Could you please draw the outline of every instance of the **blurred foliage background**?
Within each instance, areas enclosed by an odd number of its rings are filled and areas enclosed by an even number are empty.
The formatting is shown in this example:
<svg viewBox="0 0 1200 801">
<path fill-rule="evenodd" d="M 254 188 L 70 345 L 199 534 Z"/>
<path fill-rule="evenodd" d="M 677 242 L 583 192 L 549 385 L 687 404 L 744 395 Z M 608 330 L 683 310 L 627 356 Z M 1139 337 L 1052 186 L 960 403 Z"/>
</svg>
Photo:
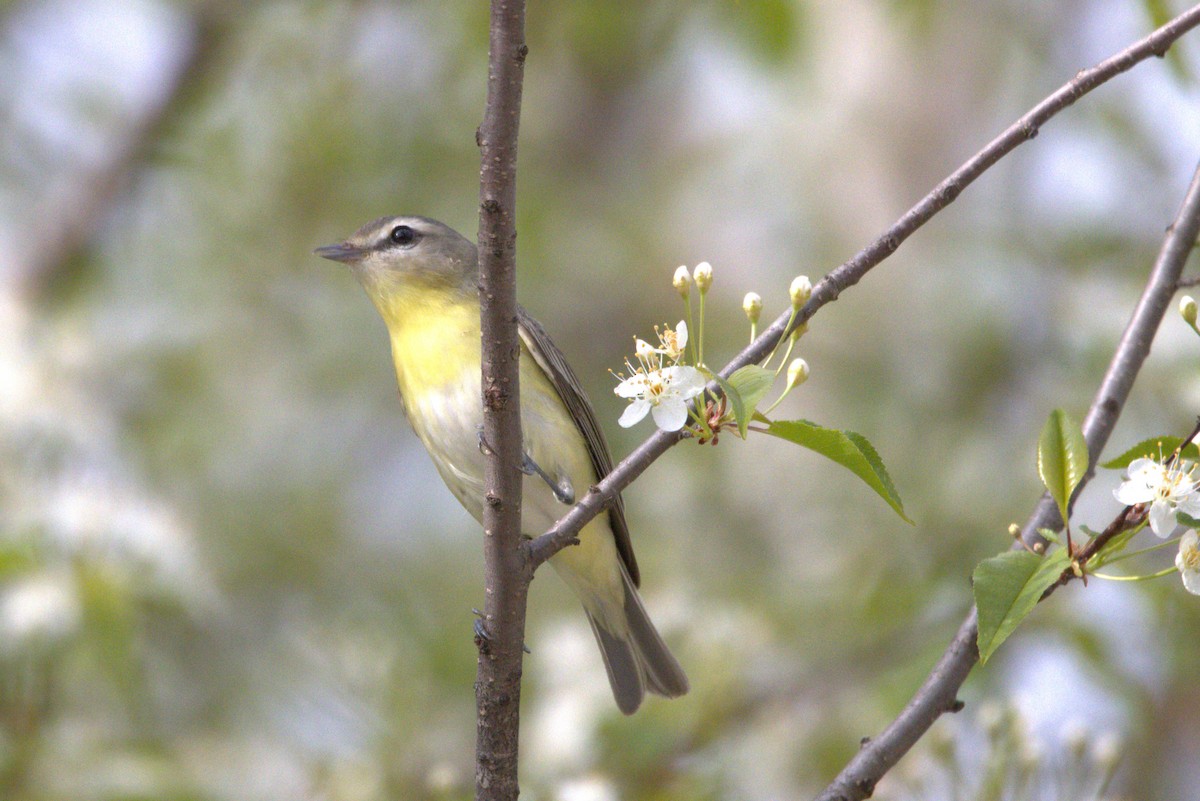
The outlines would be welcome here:
<svg viewBox="0 0 1200 801">
<path fill-rule="evenodd" d="M 37 0 L 0 4 L 0 718 L 0 797 L 17 801 L 468 799 L 473 786 L 473 608 L 483 599 L 478 529 L 445 490 L 401 415 L 383 326 L 349 274 L 309 253 L 382 213 L 423 213 L 475 234 L 478 160 L 474 137 L 485 97 L 487 11 L 483 2 L 185 2 L 181 0 Z M 1050 408 L 1085 411 L 1200 154 L 1200 41 L 1194 33 L 1168 59 L 1146 62 L 1068 109 L 817 319 L 799 347 L 814 374 L 780 411 L 865 434 L 881 452 L 917 525 L 911 528 L 840 468 L 777 441 L 722 439 L 719 448 L 679 445 L 626 493 L 648 606 L 693 679 L 691 695 L 620 716 L 577 602 L 549 573 L 534 583 L 524 699 L 523 788 L 529 799 L 779 799 L 812 795 L 906 702 L 969 609 L 972 565 L 1003 548 L 1036 499 L 1035 439 Z M 1072 75 L 1140 37 L 1180 3 L 710 0 L 689 3 L 531 2 L 519 178 L 520 296 L 574 362 L 621 457 L 650 429 L 619 430 L 611 376 L 637 336 L 682 314 L 669 279 L 679 263 L 713 262 L 708 353 L 717 365 L 744 345 L 743 292 L 762 292 L 768 320 L 784 309 L 793 275 L 821 276 L 866 244 L 971 153 Z M 1200 602 L 1169 579 L 1136 585 L 1095 582 L 1058 593 L 963 689 L 966 711 L 942 722 L 878 789 L 878 798 L 985 798 L 974 766 L 1003 729 L 1006 756 L 1044 770 L 1039 798 L 1074 797 L 1060 777 L 1119 760 L 1111 797 L 1184 798 L 1200 779 Z M 1167 320 L 1107 454 L 1158 433 L 1187 431 L 1200 406 L 1199 344 L 1175 314 Z M 1102 474 L 1080 500 L 1079 519 L 1100 526 L 1115 512 L 1115 474 Z"/>
</svg>

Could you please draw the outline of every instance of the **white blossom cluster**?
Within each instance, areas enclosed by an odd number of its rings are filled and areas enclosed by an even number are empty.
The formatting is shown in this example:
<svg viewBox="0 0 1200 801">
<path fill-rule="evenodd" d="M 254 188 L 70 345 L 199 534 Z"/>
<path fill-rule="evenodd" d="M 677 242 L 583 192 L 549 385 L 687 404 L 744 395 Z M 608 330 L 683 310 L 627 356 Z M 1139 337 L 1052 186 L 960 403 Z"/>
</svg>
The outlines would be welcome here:
<svg viewBox="0 0 1200 801">
<path fill-rule="evenodd" d="M 1200 518 L 1200 482 L 1194 480 L 1196 465 L 1178 458 L 1170 463 L 1150 458 L 1140 458 L 1130 463 L 1127 470 L 1128 477 L 1114 492 L 1116 499 L 1127 506 L 1148 504 L 1150 529 L 1159 537 L 1166 539 L 1181 525 L 1177 516 L 1181 513 L 1193 519 Z M 1176 565 L 1180 572 L 1184 586 L 1190 593 L 1200 595 L 1200 537 L 1194 529 L 1188 529 L 1180 539 Z"/>
</svg>

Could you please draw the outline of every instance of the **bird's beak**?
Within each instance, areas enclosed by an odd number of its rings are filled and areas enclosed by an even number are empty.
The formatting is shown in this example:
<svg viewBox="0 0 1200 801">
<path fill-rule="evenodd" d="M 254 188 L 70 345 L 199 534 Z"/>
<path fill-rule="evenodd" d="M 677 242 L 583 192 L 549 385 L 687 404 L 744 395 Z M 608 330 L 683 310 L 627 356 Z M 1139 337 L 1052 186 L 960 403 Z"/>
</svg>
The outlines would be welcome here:
<svg viewBox="0 0 1200 801">
<path fill-rule="evenodd" d="M 350 244 L 345 241 L 316 248 L 313 253 L 321 257 L 344 263 L 353 263 L 359 261 L 365 254 L 365 249 Z"/>
</svg>

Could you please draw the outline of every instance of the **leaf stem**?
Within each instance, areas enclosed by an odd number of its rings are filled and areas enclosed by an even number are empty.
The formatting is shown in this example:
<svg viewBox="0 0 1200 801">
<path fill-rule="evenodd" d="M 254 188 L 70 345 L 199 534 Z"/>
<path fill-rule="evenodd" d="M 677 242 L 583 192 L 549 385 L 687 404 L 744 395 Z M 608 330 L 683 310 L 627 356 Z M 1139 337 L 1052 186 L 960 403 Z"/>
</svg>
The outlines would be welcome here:
<svg viewBox="0 0 1200 801">
<path fill-rule="evenodd" d="M 775 342 L 773 347 L 769 355 L 761 364 L 764 368 L 769 366 L 783 340 L 781 335 Z M 795 320 L 799 310 L 793 306 L 786 324 L 782 330 L 785 332 L 790 330 Z M 786 364 L 786 355 L 780 365 Z M 790 355 L 790 343 L 788 352 Z M 779 371 L 777 370 L 777 376 Z"/>
<path fill-rule="evenodd" d="M 684 297 L 689 334 L 689 338 L 694 364 L 697 368 L 701 365 L 697 342 L 700 332 L 695 329 L 692 308 L 691 297 L 690 293 Z"/>
<path fill-rule="evenodd" d="M 1121 576 L 1096 572 L 1090 572 L 1089 575 L 1094 577 L 1112 581 L 1124 581 L 1131 582 L 1144 581 L 1158 578 L 1178 572 L 1177 567 L 1173 566 L 1152 574 L 1133 576 Z"/>
<path fill-rule="evenodd" d="M 1157 544 L 1133 551 L 1125 553 L 1104 561 L 1104 565 L 1109 565 L 1147 553 L 1149 553 L 1178 543 L 1178 538 L 1174 539 L 1166 540 Z"/>
</svg>

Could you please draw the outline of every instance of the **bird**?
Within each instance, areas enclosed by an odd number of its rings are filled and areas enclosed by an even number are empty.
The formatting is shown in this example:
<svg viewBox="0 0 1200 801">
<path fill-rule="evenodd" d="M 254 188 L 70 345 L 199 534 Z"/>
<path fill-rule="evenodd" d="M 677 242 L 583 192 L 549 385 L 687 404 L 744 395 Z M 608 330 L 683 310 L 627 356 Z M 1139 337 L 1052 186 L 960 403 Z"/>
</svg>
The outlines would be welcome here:
<svg viewBox="0 0 1200 801">
<path fill-rule="evenodd" d="M 375 305 L 387 328 L 402 404 L 408 420 L 450 491 L 477 521 L 482 521 L 486 446 L 482 434 L 479 274 L 477 245 L 447 225 L 425 216 L 386 216 L 365 224 L 344 241 L 314 249 L 315 254 L 347 265 Z M 539 322 L 518 306 L 520 406 L 523 437 L 522 534 L 530 538 L 545 531 L 574 504 L 577 491 L 585 491 L 613 470 L 611 456 L 595 413 L 568 361 Z M 579 543 L 560 550 L 548 562 L 580 599 L 601 653 L 616 705 L 627 716 L 637 710 L 648 692 L 672 699 L 689 691 L 687 676 L 651 621 L 638 594 L 640 576 L 620 495 L 605 512 L 591 520 L 578 534 Z"/>
</svg>

